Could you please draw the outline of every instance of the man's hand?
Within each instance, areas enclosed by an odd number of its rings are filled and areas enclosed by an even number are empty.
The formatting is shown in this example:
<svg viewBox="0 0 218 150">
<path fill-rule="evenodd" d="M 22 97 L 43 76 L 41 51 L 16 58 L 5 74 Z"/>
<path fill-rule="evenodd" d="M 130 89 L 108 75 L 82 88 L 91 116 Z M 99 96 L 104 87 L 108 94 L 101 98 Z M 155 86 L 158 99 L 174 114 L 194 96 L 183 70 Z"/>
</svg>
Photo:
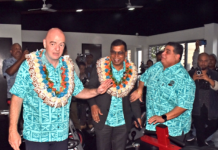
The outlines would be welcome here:
<svg viewBox="0 0 218 150">
<path fill-rule="evenodd" d="M 134 121 L 134 123 L 136 128 L 142 128 L 142 123 L 141 118 L 137 118 L 137 120 L 140 126 L 139 127 L 136 121 Z"/>
<path fill-rule="evenodd" d="M 163 123 L 166 121 L 160 116 L 154 115 L 156 116 L 151 116 L 153 117 L 149 118 L 148 123 L 150 124 L 154 123 L 153 124 L 159 123 Z"/>
<path fill-rule="evenodd" d="M 18 132 L 14 130 L 15 131 L 10 131 L 10 128 L 9 130 L 9 143 L 14 150 L 20 150 L 19 147 L 21 143 L 21 138 Z"/>
<path fill-rule="evenodd" d="M 199 77 L 201 76 L 197 75 L 196 70 L 193 75 L 193 79 L 194 81 L 199 79 Z"/>
<path fill-rule="evenodd" d="M 142 92 L 140 92 L 137 90 L 135 90 L 130 96 L 130 102 L 134 102 L 135 101 L 138 99 L 142 102 Z"/>
<path fill-rule="evenodd" d="M 199 46 L 201 46 L 200 41 L 198 39 L 195 44 L 196 44 L 196 50 L 199 50 Z"/>
<path fill-rule="evenodd" d="M 23 52 L 21 58 L 23 60 L 25 60 L 25 55 L 30 53 L 28 52 L 30 51 L 26 50 L 24 51 Z"/>
<path fill-rule="evenodd" d="M 97 105 L 93 105 L 92 107 L 91 105 L 91 112 L 93 120 L 97 123 L 100 121 L 99 115 L 103 115 L 101 112 L 101 111 Z"/>
<path fill-rule="evenodd" d="M 109 80 L 106 80 L 98 87 L 97 92 L 99 94 L 104 94 L 108 89 L 109 88 L 113 85 L 112 83 L 112 79 L 107 79 Z"/>
<path fill-rule="evenodd" d="M 198 79 L 202 79 L 206 81 L 209 81 L 210 79 L 204 70 L 204 72 L 203 72 L 202 70 L 202 74 L 198 77 Z"/>
</svg>

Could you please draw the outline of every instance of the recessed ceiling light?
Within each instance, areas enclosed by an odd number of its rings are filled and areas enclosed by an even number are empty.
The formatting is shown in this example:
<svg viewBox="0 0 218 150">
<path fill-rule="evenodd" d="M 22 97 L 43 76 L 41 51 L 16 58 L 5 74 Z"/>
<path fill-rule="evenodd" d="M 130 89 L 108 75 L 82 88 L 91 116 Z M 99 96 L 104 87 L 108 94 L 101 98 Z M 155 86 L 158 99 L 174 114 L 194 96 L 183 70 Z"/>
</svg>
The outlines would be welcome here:
<svg viewBox="0 0 218 150">
<path fill-rule="evenodd" d="M 136 8 L 129 8 L 128 10 L 132 11 L 133 10 Z"/>
<path fill-rule="evenodd" d="M 76 12 L 82 12 L 84 10 L 82 9 L 77 9 Z"/>
</svg>

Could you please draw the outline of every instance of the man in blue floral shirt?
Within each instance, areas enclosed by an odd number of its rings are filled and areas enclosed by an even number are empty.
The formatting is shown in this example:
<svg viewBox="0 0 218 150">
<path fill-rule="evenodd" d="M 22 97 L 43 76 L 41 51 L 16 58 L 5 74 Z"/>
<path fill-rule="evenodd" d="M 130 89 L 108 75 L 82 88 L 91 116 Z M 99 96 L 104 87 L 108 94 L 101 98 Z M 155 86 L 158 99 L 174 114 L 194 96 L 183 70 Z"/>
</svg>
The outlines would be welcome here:
<svg viewBox="0 0 218 150">
<path fill-rule="evenodd" d="M 10 91 L 13 95 L 10 110 L 9 142 L 14 150 L 18 150 L 21 143 L 21 138 L 17 131 L 17 122 L 20 112 L 22 103 L 23 105 L 23 111 L 24 125 L 23 136 L 25 140 L 26 150 L 67 150 L 68 135 L 69 127 L 69 108 L 72 95 L 81 99 L 88 99 L 103 93 L 111 86 L 111 80 L 108 80 L 103 83 L 96 89 L 85 89 L 74 71 L 72 62 L 67 56 L 61 57 L 65 46 L 65 37 L 62 31 L 56 28 L 53 28 L 48 31 L 46 38 L 43 40 L 44 50 L 39 51 L 26 55 L 26 61 L 23 62 L 19 70 L 14 84 Z"/>
<path fill-rule="evenodd" d="M 4 60 L 3 63 L 2 71 L 4 76 L 6 77 L 7 83 L 7 103 L 10 104 L 11 96 L 12 96 L 10 92 L 9 91 L 13 85 L 14 84 L 17 73 L 18 70 L 20 66 L 25 59 L 25 55 L 29 53 L 28 50 L 25 50 L 22 54 L 22 49 L 20 45 L 21 44 L 15 43 L 11 46 L 10 54 L 11 52 L 11 57 Z"/>
<path fill-rule="evenodd" d="M 147 86 L 146 101 L 147 118 L 146 129 L 149 130 L 156 131 L 156 124 L 162 123 L 168 126 L 169 131 L 169 135 L 176 137 L 180 140 L 184 140 L 185 134 L 189 132 L 191 124 L 191 114 L 195 95 L 195 91 L 196 87 L 194 82 L 185 69 L 180 63 L 181 58 L 183 53 L 183 49 L 182 45 L 173 42 L 169 42 L 166 46 L 164 51 L 162 54 L 161 62 L 157 62 L 156 64 L 152 66 L 141 76 L 138 89 L 131 95 L 131 100 L 133 101 L 142 95 L 143 86 Z"/>
</svg>

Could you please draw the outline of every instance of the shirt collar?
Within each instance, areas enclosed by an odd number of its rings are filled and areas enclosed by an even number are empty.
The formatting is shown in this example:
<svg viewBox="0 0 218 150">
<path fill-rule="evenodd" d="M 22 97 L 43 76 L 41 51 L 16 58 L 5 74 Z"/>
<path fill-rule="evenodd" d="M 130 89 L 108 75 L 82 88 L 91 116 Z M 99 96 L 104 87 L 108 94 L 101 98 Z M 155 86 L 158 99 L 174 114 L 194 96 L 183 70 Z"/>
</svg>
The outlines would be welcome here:
<svg viewBox="0 0 218 150">
<path fill-rule="evenodd" d="M 116 67 L 115 69 L 112 62 L 111 65 L 112 71 L 123 72 L 127 71 L 126 70 L 125 61 L 123 61 L 123 68 L 119 71 L 116 70 Z"/>
<path fill-rule="evenodd" d="M 164 70 L 163 70 L 164 68 L 162 62 L 161 64 L 163 72 L 166 74 L 174 74 L 176 71 L 177 70 L 181 67 L 181 63 L 180 62 L 176 64 L 167 68 Z"/>
<path fill-rule="evenodd" d="M 59 59 L 59 61 L 57 67 L 55 68 L 54 67 L 47 59 L 45 55 L 46 50 L 44 49 L 41 59 L 43 64 L 45 64 L 48 68 L 52 67 L 51 68 L 58 69 L 62 67 L 63 66 L 62 59 L 62 55 Z"/>
</svg>

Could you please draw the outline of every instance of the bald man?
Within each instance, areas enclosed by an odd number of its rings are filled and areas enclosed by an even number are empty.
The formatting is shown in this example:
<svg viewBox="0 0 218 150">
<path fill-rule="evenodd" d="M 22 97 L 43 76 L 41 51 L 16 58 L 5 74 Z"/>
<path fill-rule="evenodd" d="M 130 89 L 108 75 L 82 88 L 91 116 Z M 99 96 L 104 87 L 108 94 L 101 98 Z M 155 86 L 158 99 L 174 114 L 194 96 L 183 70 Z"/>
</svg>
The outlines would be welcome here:
<svg viewBox="0 0 218 150">
<path fill-rule="evenodd" d="M 22 103 L 23 105 L 23 111 L 24 125 L 23 136 L 25 140 L 26 150 L 67 150 L 69 123 L 69 109 L 72 96 L 82 99 L 87 99 L 104 93 L 111 85 L 112 80 L 108 80 L 103 83 L 96 89 L 86 89 L 80 81 L 74 70 L 74 66 L 72 60 L 67 56 L 61 57 L 65 46 L 65 37 L 62 31 L 57 28 L 53 28 L 48 31 L 46 38 L 42 41 L 45 49 L 26 55 L 26 61 L 24 61 L 19 69 L 15 82 L 10 91 L 13 95 L 10 110 L 9 140 L 10 145 L 14 150 L 18 150 L 21 143 L 21 138 L 17 131 L 17 122 L 20 112 Z"/>
<path fill-rule="evenodd" d="M 3 63 L 2 71 L 4 76 L 6 77 L 7 83 L 7 103 L 10 104 L 11 96 L 12 96 L 10 92 L 9 91 L 13 85 L 14 84 L 17 73 L 18 70 L 21 64 L 25 59 L 25 55 L 29 53 L 28 50 L 25 50 L 22 54 L 22 49 L 20 45 L 21 44 L 15 43 L 11 46 L 10 53 L 11 53 L 11 57 L 4 60 Z"/>
<path fill-rule="evenodd" d="M 206 146 L 207 144 L 205 140 L 217 130 L 218 116 L 218 96 L 216 92 L 218 89 L 218 73 L 215 71 L 209 68 L 210 59 L 208 54 L 206 53 L 200 53 L 198 57 L 198 62 L 197 64 L 199 69 L 189 71 L 190 76 L 192 77 L 195 82 L 196 86 L 195 99 L 194 101 L 192 114 L 193 122 L 194 126 L 196 129 L 197 142 L 199 146 Z"/>
</svg>

